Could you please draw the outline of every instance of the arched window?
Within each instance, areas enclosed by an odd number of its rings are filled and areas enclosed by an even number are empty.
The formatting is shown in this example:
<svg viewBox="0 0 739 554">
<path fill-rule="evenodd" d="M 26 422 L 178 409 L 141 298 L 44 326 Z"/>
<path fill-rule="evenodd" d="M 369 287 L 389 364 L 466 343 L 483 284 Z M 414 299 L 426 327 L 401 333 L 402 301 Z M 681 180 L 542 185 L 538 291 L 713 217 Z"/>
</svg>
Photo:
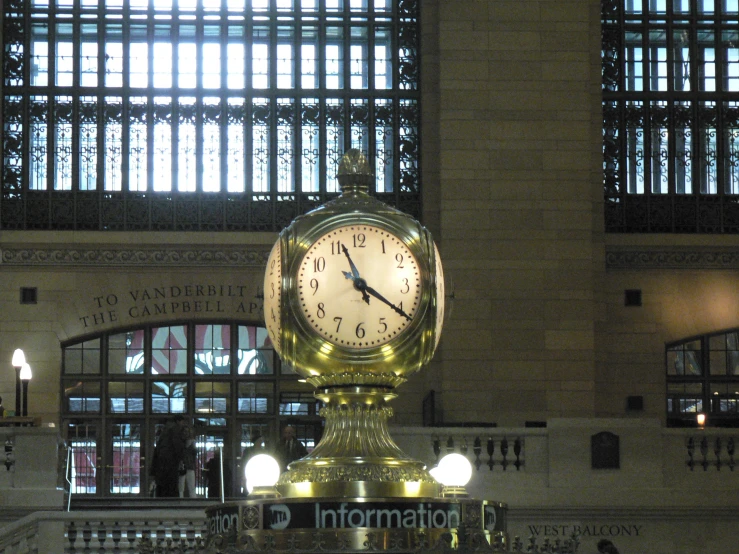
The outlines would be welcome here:
<svg viewBox="0 0 739 554">
<path fill-rule="evenodd" d="M 280 230 L 298 214 L 322 204 L 339 190 L 335 172 L 342 153 L 352 147 L 366 152 L 375 169 L 374 195 L 418 217 L 420 213 L 419 140 L 418 1 L 412 0 L 8 0 L 3 3 L 3 145 L 0 227 L 8 229 L 160 230 L 191 231 Z"/>
<path fill-rule="evenodd" d="M 62 425 L 72 450 L 73 494 L 94 494 L 100 496 L 120 494 L 145 495 L 150 480 L 147 472 L 158 432 L 169 419 L 181 414 L 194 428 L 198 453 L 196 480 L 199 492 L 204 495 L 207 479 L 202 470 L 218 448 L 224 448 L 224 459 L 231 469 L 232 482 L 227 485 L 232 496 L 238 496 L 241 488 L 239 460 L 244 449 L 252 445 L 256 434 L 266 438 L 268 446 L 276 444 L 281 428 L 288 424 L 296 428 L 298 437 L 310 450 L 320 438 L 321 424 L 312 388 L 283 366 L 271 345 L 265 328 L 238 322 L 175 322 L 154 326 L 114 331 L 63 345 L 62 394 Z"/>
<path fill-rule="evenodd" d="M 668 424 L 679 426 L 696 424 L 696 417 L 700 412 L 707 415 L 707 424 L 713 426 L 739 426 L 739 330 L 735 329 L 728 331 L 692 338 L 668 345 L 666 349 L 667 405 Z"/>
<path fill-rule="evenodd" d="M 739 233 L 739 211 L 736 206 L 739 195 L 739 19 L 739 2 L 734 0 L 602 0 L 602 64 L 604 183 L 606 230 L 611 232 Z"/>
</svg>

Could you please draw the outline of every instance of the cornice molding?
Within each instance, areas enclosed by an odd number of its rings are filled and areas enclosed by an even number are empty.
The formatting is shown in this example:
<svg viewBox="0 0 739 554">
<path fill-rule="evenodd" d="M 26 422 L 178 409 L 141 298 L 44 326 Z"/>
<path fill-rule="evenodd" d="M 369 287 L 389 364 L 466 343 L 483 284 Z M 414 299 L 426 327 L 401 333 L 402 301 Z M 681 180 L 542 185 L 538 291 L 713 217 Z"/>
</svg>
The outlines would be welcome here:
<svg viewBox="0 0 739 554">
<path fill-rule="evenodd" d="M 140 248 L 95 247 L 77 248 L 60 247 L 56 248 L 11 248 L 0 249 L 0 265 L 11 266 L 100 267 L 238 267 L 261 268 L 265 266 L 269 253 L 269 248 L 225 248 L 219 247 L 158 248 L 154 249 Z"/>
<path fill-rule="evenodd" d="M 642 248 L 606 247 L 606 270 L 667 269 L 686 269 L 690 270 L 709 269 L 739 269 L 739 249 L 712 249 L 670 247 L 658 248 Z"/>
<path fill-rule="evenodd" d="M 685 506 L 639 506 L 636 502 L 632 505 L 626 506 L 550 506 L 536 507 L 526 506 L 522 507 L 508 506 L 508 521 L 524 521 L 532 519 L 554 519 L 558 520 L 575 519 L 595 520 L 602 519 L 633 519 L 665 522 L 666 521 L 698 521 L 735 520 L 738 506 L 734 504 L 697 506 L 693 503 Z"/>
</svg>

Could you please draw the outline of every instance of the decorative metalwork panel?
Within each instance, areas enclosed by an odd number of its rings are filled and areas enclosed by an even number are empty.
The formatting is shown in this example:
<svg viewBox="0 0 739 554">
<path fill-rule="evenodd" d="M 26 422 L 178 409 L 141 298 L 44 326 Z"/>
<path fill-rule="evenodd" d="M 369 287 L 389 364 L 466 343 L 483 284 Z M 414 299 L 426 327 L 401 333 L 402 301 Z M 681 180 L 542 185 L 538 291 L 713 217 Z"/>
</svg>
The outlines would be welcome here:
<svg viewBox="0 0 739 554">
<path fill-rule="evenodd" d="M 0 229 L 55 229 L 141 231 L 276 231 L 300 214 L 338 194 L 336 172 L 341 155 L 351 147 L 362 149 L 375 166 L 374 192 L 390 204 L 420 216 L 420 159 L 419 0 L 347 1 L 320 0 L 293 2 L 278 0 L 238 2 L 195 0 L 188 2 L 110 2 L 11 0 L 3 2 L 3 156 L 0 169 Z"/>
<path fill-rule="evenodd" d="M 734 4 L 688 0 L 677 3 L 646 3 L 621 0 L 601 0 L 603 124 L 603 174 L 606 231 L 611 232 L 664 233 L 739 233 L 736 205 L 739 201 L 739 34 L 739 15 Z"/>
</svg>

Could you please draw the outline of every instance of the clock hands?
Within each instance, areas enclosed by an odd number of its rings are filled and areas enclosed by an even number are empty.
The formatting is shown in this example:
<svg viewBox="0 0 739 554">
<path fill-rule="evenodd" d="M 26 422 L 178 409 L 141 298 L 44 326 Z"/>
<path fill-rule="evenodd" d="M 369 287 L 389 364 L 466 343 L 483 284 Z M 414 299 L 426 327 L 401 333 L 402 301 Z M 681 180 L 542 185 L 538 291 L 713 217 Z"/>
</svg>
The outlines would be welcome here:
<svg viewBox="0 0 739 554">
<path fill-rule="evenodd" d="M 395 305 L 388 300 L 374 289 L 366 285 L 366 283 L 362 279 L 364 286 L 364 290 L 368 293 L 387 305 L 400 315 L 404 317 L 409 321 L 413 319 L 400 308 Z"/>
<path fill-rule="evenodd" d="M 374 289 L 368 285 L 366 281 L 359 276 L 359 271 L 353 261 L 346 247 L 342 243 L 341 249 L 349 262 L 349 267 L 352 271 L 341 271 L 347 279 L 351 279 L 354 284 L 354 288 L 362 293 L 362 299 L 369 304 L 369 298 L 371 294 L 380 301 L 389 306 L 397 313 L 401 315 L 410 322 L 412 318 L 400 308 L 391 302 Z"/>
<path fill-rule="evenodd" d="M 370 294 L 387 305 L 397 313 L 409 321 L 413 320 L 410 316 L 400 308 L 388 300 L 373 288 L 367 285 L 366 280 L 360 277 L 358 270 L 352 260 L 346 246 L 342 244 L 341 247 L 350 265 L 351 272 L 341 270 L 345 278 L 353 281 L 354 288 L 362 293 L 362 298 L 368 305 L 370 302 Z"/>
<path fill-rule="evenodd" d="M 349 254 L 348 249 L 342 243 L 341 247 L 350 265 L 351 272 L 342 271 L 345 277 L 353 281 L 355 289 L 361 291 L 363 300 L 368 304 L 370 300 L 366 290 L 366 281 L 360 277 L 359 273 Z"/>
<path fill-rule="evenodd" d="M 343 272 L 347 278 L 350 278 L 354 280 L 359 279 L 360 277 L 359 273 L 349 254 L 348 250 L 345 245 L 342 244 L 341 247 L 344 253 L 348 260 L 351 270 L 351 277 L 347 272 Z"/>
</svg>

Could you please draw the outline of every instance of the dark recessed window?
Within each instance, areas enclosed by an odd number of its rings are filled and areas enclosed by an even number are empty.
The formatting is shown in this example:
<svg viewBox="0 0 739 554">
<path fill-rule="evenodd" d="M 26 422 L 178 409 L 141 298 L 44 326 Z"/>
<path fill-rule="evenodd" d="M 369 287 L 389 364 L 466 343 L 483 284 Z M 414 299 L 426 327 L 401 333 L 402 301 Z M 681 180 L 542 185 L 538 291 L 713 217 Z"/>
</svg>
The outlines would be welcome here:
<svg viewBox="0 0 739 554">
<path fill-rule="evenodd" d="M 642 291 L 638 289 L 626 289 L 624 295 L 624 306 L 638 307 L 642 305 Z"/>
<path fill-rule="evenodd" d="M 33 287 L 21 287 L 20 292 L 20 304 L 37 304 L 37 288 Z"/>
</svg>

